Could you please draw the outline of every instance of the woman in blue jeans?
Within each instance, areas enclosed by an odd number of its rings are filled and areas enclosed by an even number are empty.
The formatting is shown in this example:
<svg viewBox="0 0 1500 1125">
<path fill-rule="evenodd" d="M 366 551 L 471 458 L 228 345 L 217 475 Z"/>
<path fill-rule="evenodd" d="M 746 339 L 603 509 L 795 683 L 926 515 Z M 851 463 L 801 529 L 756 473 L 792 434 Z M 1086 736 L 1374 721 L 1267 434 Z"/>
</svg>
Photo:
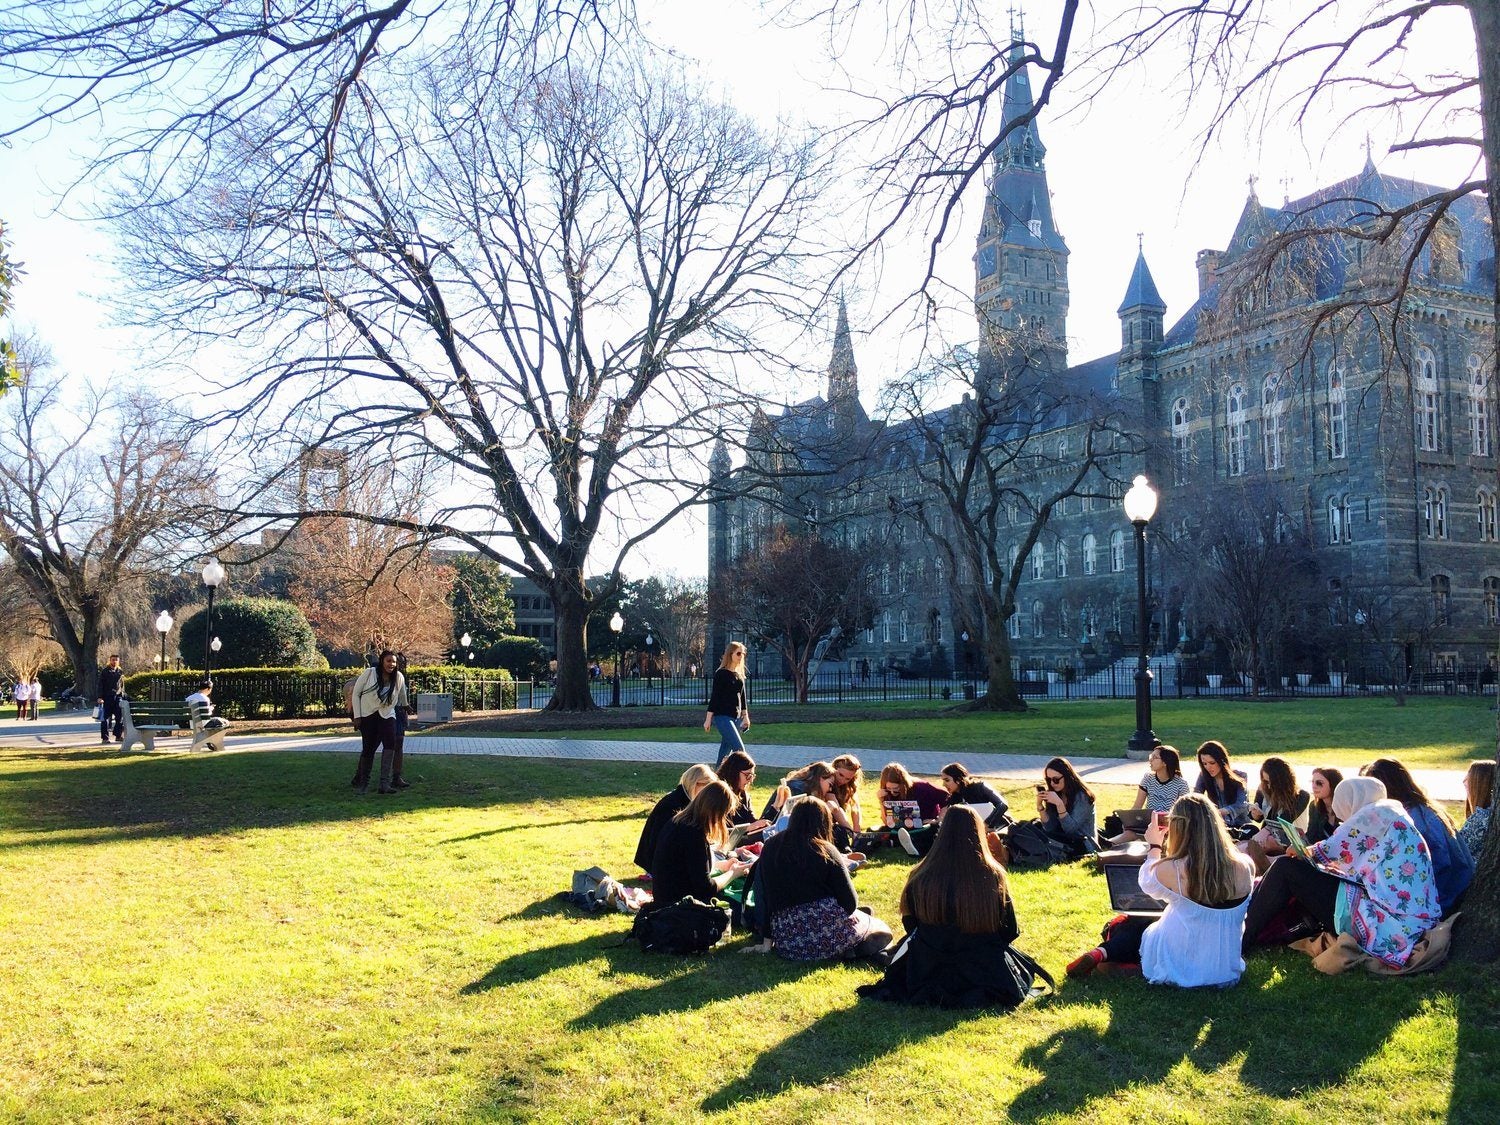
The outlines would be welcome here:
<svg viewBox="0 0 1500 1125">
<path fill-rule="evenodd" d="M 706 732 L 717 730 L 721 740 L 716 764 L 723 761 L 729 753 L 745 750 L 741 732 L 748 730 L 751 724 L 748 706 L 744 668 L 746 649 L 742 643 L 733 640 L 727 645 L 720 664 L 713 677 L 711 691 L 703 727 Z"/>
</svg>

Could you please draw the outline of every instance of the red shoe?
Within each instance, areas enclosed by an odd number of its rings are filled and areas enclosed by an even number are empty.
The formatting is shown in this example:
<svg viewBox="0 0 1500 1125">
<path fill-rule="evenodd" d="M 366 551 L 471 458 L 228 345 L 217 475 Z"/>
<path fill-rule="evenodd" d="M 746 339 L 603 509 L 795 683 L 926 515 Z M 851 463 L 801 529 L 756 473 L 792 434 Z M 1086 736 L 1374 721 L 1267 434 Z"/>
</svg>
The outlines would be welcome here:
<svg viewBox="0 0 1500 1125">
<path fill-rule="evenodd" d="M 1091 975 L 1105 960 L 1102 950 L 1096 948 L 1086 952 L 1068 964 L 1066 968 L 1066 974 L 1073 978 L 1082 978 Z"/>
</svg>

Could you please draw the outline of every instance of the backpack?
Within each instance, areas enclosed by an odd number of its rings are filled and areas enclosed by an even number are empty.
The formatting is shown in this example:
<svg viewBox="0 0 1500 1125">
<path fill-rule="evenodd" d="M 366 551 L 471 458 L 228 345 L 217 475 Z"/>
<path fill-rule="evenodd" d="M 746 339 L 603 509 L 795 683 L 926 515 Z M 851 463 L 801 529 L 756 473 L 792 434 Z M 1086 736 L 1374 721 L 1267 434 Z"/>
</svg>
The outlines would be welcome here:
<svg viewBox="0 0 1500 1125">
<path fill-rule="evenodd" d="M 637 915 L 630 934 L 644 951 L 685 954 L 706 952 L 721 941 L 730 930 L 730 910 L 725 906 L 707 904 L 688 895 L 679 900 Z"/>
<path fill-rule="evenodd" d="M 1007 842 L 1011 866 L 1047 866 L 1067 857 L 1067 848 L 1063 843 L 1050 837 L 1036 820 L 1014 824 L 1009 831 Z"/>
</svg>

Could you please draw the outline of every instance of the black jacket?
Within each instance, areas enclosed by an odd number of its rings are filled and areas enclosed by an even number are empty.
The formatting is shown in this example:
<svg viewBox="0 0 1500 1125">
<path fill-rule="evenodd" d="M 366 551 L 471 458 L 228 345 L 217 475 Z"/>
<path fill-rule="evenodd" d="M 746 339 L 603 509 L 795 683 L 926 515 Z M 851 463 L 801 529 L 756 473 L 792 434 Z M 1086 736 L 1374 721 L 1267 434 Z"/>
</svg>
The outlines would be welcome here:
<svg viewBox="0 0 1500 1125">
<path fill-rule="evenodd" d="M 99 672 L 99 697 L 107 700 L 118 697 L 122 694 L 123 670 L 105 666 Z"/>
<path fill-rule="evenodd" d="M 767 841 L 757 864 L 757 900 L 763 906 L 767 920 L 781 910 L 831 897 L 849 914 L 858 907 L 858 899 L 846 866 L 832 850 L 814 850 L 792 843 L 784 833 Z"/>
<path fill-rule="evenodd" d="M 712 688 L 706 710 L 717 716 L 722 715 L 738 718 L 747 708 L 745 680 L 723 667 L 715 671 L 712 681 Z"/>
<path fill-rule="evenodd" d="M 995 807 L 985 822 L 987 830 L 995 831 L 1004 826 L 1008 818 L 1008 804 L 1004 797 L 983 781 L 972 780 L 959 788 L 949 799 L 949 804 L 991 804 Z"/>
<path fill-rule="evenodd" d="M 709 874 L 712 857 L 709 841 L 699 827 L 669 819 L 660 833 L 651 865 L 653 906 L 658 907 L 674 903 L 689 895 L 704 902 L 711 902 L 718 893 Z"/>
<path fill-rule="evenodd" d="M 965 934 L 951 926 L 924 924 L 913 930 L 879 982 L 857 988 L 860 995 L 901 1003 L 949 1008 L 1011 1008 L 1023 1000 L 1005 955 L 1016 935 L 1013 922 L 1007 931 L 985 934 Z"/>
<path fill-rule="evenodd" d="M 690 803 L 689 796 L 680 783 L 673 791 L 661 798 L 649 813 L 641 833 L 634 859 L 635 864 L 643 870 L 650 872 L 660 834 L 667 822 Z"/>
</svg>

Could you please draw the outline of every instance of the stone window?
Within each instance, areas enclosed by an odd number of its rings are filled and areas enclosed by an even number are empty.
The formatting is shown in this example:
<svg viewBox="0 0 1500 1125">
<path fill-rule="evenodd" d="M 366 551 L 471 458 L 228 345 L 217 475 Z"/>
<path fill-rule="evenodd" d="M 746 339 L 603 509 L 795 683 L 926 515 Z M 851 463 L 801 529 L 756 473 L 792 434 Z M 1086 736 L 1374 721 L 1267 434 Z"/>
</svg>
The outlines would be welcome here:
<svg viewBox="0 0 1500 1125">
<path fill-rule="evenodd" d="M 891 564 L 887 562 L 883 564 L 881 578 L 881 593 L 884 595 L 889 595 L 891 591 Z"/>
<path fill-rule="evenodd" d="M 1279 375 L 1273 374 L 1264 379 L 1262 390 L 1262 430 L 1265 467 L 1269 472 L 1285 468 L 1286 439 L 1285 426 L 1285 401 L 1280 393 L 1281 381 Z"/>
<path fill-rule="evenodd" d="M 1084 536 L 1082 544 L 1083 571 L 1085 575 L 1094 575 L 1097 570 L 1097 540 L 1092 532 Z"/>
<path fill-rule="evenodd" d="M 1020 614 L 1013 612 L 1007 622 L 1007 632 L 1010 638 L 1015 639 L 1019 639 L 1021 635 L 1021 629 Z"/>
<path fill-rule="evenodd" d="M 1110 570 L 1116 573 L 1123 572 L 1125 568 L 1125 538 L 1122 530 L 1117 529 L 1110 535 Z"/>
<path fill-rule="evenodd" d="M 1418 448 L 1423 451 L 1437 451 L 1440 447 L 1440 404 L 1435 355 L 1428 347 L 1422 347 L 1417 350 L 1414 385 L 1415 421 Z"/>
<path fill-rule="evenodd" d="M 1328 398 L 1326 412 L 1327 453 L 1330 459 L 1344 459 L 1347 455 L 1347 422 L 1344 371 L 1336 366 L 1330 366 L 1328 373 Z"/>
<path fill-rule="evenodd" d="M 1226 426 L 1226 456 L 1228 476 L 1243 476 L 1247 470 L 1248 448 L 1247 392 L 1242 384 L 1234 384 L 1229 391 L 1227 401 Z"/>
<path fill-rule="evenodd" d="M 905 562 L 901 562 L 899 569 L 899 588 L 902 593 L 908 592 L 910 585 L 910 570 L 909 565 Z M 904 634 L 902 639 L 905 640 Z"/>
<path fill-rule="evenodd" d="M 1171 419 L 1171 427 L 1174 473 L 1174 483 L 1181 484 L 1185 480 L 1190 461 L 1191 452 L 1189 426 L 1190 425 L 1188 399 L 1180 397 L 1172 404 Z"/>
<path fill-rule="evenodd" d="M 1352 543 L 1352 524 L 1349 497 L 1345 495 L 1333 495 L 1328 498 L 1328 516 L 1329 544 Z"/>
<path fill-rule="evenodd" d="M 1468 359 L 1469 419 L 1472 454 L 1487 457 L 1492 454 L 1492 430 L 1489 403 L 1488 376 L 1478 356 L 1472 354 Z"/>
<path fill-rule="evenodd" d="M 899 640 L 903 643 L 907 643 L 909 639 L 909 611 L 903 609 L 900 614 L 899 627 Z"/>
<path fill-rule="evenodd" d="M 1042 600 L 1035 600 L 1032 604 L 1032 634 L 1034 638 L 1040 638 L 1044 636 L 1044 608 Z"/>
<path fill-rule="evenodd" d="M 1479 533 L 1481 541 L 1495 541 L 1497 537 L 1497 509 L 1496 494 L 1493 490 L 1485 489 L 1480 489 L 1477 494 L 1478 504 L 1478 513 Z"/>
<path fill-rule="evenodd" d="M 1065 542 L 1059 542 L 1056 547 L 1055 555 L 1056 565 L 1056 573 L 1057 577 L 1062 578 L 1067 577 L 1069 561 L 1068 554 L 1068 549 Z"/>
<path fill-rule="evenodd" d="M 1483 581 L 1484 609 L 1486 626 L 1493 627 L 1500 625 L 1500 577 L 1492 576 L 1487 576 Z"/>
<path fill-rule="evenodd" d="M 1434 575 L 1431 580 L 1431 585 L 1433 608 L 1433 625 L 1444 626 L 1450 624 L 1451 618 L 1451 581 L 1446 575 Z"/>
<path fill-rule="evenodd" d="M 1434 539 L 1447 539 L 1447 489 L 1442 486 L 1430 486 L 1424 489 L 1423 498 L 1423 509 L 1424 531 L 1427 538 Z"/>
<path fill-rule="evenodd" d="M 1058 615 L 1059 625 L 1059 635 L 1065 638 L 1069 636 L 1069 632 L 1071 627 L 1071 616 L 1069 604 L 1066 600 L 1062 600 L 1059 605 Z"/>
<path fill-rule="evenodd" d="M 934 562 L 934 586 L 941 588 L 945 580 L 945 567 L 942 559 L 936 559 Z"/>
<path fill-rule="evenodd" d="M 1034 579 L 1042 579 L 1044 576 L 1044 564 L 1045 552 L 1043 548 L 1038 546 L 1033 549 L 1031 556 L 1031 577 Z"/>
</svg>

